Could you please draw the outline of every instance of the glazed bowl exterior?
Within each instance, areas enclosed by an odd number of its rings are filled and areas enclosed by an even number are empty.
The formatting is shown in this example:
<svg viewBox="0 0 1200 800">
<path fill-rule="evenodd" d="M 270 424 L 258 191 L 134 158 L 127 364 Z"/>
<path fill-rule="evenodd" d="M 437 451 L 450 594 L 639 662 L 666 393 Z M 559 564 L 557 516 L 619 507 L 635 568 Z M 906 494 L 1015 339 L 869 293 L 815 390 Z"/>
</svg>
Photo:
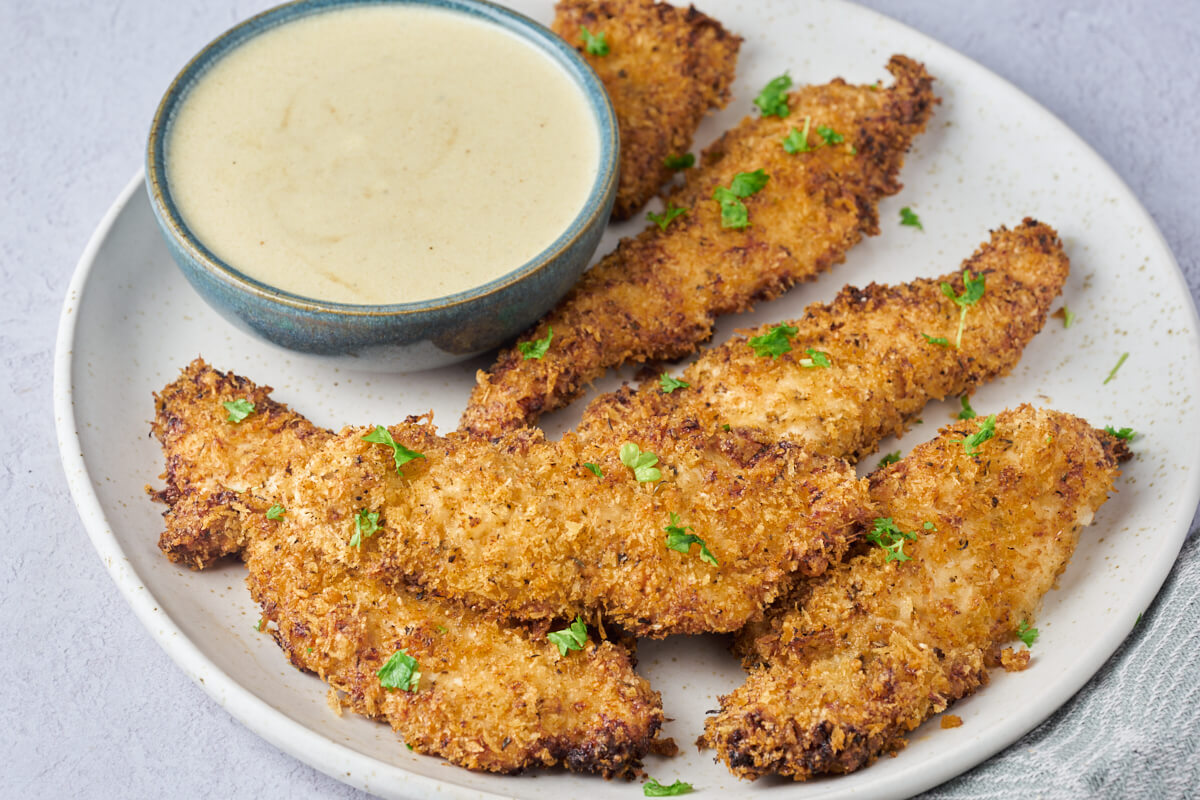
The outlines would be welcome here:
<svg viewBox="0 0 1200 800">
<path fill-rule="evenodd" d="M 185 66 L 165 93 L 152 124 L 147 147 L 146 182 L 150 202 L 172 258 L 204 300 L 237 327 L 290 350 L 340 361 L 351 359 L 356 367 L 404 373 L 445 365 L 488 351 L 512 339 L 536 321 L 567 292 L 586 268 L 604 233 L 616 193 L 619 146 L 616 120 L 609 97 L 595 73 L 571 46 L 541 25 L 516 12 L 482 0 L 302 0 L 272 8 L 236 26 L 210 43 Z M 172 124 L 186 94 L 207 69 L 233 49 L 268 30 L 306 16 L 354 6 L 383 4 L 433 7 L 462 13 L 490 22 L 524 39 L 560 65 L 584 94 L 596 122 L 600 145 L 598 170 L 583 208 L 553 243 L 535 257 L 498 278 L 465 291 L 428 301 L 383 305 L 356 305 L 327 302 L 286 292 L 249 277 L 215 255 L 189 230 L 172 197 L 167 168 L 167 142 Z"/>
</svg>

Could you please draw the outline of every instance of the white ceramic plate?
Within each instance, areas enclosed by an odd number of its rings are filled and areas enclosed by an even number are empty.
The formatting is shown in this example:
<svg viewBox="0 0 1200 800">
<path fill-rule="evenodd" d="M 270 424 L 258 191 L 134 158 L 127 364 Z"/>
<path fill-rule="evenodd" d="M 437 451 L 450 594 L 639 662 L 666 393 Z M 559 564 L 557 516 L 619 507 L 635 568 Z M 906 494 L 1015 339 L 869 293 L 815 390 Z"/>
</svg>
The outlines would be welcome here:
<svg viewBox="0 0 1200 800">
<path fill-rule="evenodd" d="M 705 792 L 788 798 L 900 797 L 928 788 L 980 762 L 1031 729 L 1080 688 L 1118 646 L 1158 590 L 1178 552 L 1200 493 L 1195 442 L 1200 441 L 1200 345 L 1196 315 L 1178 267 L 1152 221 L 1116 175 L 1078 138 L 1028 97 L 964 57 L 874 12 L 835 2 L 737 4 L 706 0 L 703 7 L 745 38 L 732 105 L 702 126 L 696 142 L 705 144 L 751 110 L 751 99 L 764 82 L 787 68 L 798 82 L 876 80 L 890 53 L 903 52 L 926 62 L 943 104 L 907 161 L 902 194 L 881 204 L 882 234 L 856 248 L 845 265 L 749 315 L 723 320 L 714 341 L 725 341 L 736 328 L 797 315 L 807 303 L 831 298 L 844 283 L 893 282 L 951 271 L 996 227 L 1032 215 L 1059 228 L 1074 264 L 1064 297 L 1079 318 L 1069 330 L 1053 319 L 1029 347 L 1013 375 L 980 389 L 973 406 L 985 414 L 1026 400 L 1079 414 L 1096 424 L 1133 425 L 1139 434 L 1118 494 L 1102 509 L 1036 623 L 1041 631 L 1030 670 L 1016 674 L 994 673 L 992 687 L 954 707 L 964 726 L 942 731 L 934 720 L 914 733 L 906 751 L 850 776 L 798 784 L 770 779 L 742 784 L 692 745 L 717 697 L 742 682 L 742 674 L 719 639 L 706 637 L 642 643 L 640 669 L 664 695 L 667 730 L 683 747 L 677 759 L 648 759 L 648 771 L 666 784 L 681 777 Z M 156 550 L 161 511 L 142 492 L 162 471 L 161 451 L 147 435 L 152 395 L 196 355 L 276 388 L 276 397 L 325 426 L 391 421 L 432 408 L 444 429 L 454 428 L 481 361 L 409 376 L 373 375 L 307 360 L 243 336 L 206 307 L 180 276 L 161 242 L 138 176 L 110 209 L 79 263 L 64 306 L 57 347 L 55 412 L 63 461 L 76 503 L 93 543 L 135 612 L 177 663 L 238 719 L 282 749 L 339 779 L 385 796 L 639 797 L 639 787 L 550 771 L 518 777 L 479 776 L 406 751 L 385 725 L 328 712 L 322 683 L 291 668 L 269 638 L 251 628 L 258 615 L 245 590 L 239 563 L 196 574 L 170 565 Z M 952 403 L 932 404 L 904 443 L 885 442 L 882 450 L 911 447 L 950 419 Z M 898 209 L 908 204 L 921 214 L 925 232 L 898 226 Z M 582 402 L 545 420 L 552 434 L 574 423 Z M 550 1 L 513 3 L 543 22 L 551 17 Z M 602 254 L 640 222 L 610 230 Z M 1102 383 L 1123 351 L 1132 354 L 1113 381 Z"/>
</svg>

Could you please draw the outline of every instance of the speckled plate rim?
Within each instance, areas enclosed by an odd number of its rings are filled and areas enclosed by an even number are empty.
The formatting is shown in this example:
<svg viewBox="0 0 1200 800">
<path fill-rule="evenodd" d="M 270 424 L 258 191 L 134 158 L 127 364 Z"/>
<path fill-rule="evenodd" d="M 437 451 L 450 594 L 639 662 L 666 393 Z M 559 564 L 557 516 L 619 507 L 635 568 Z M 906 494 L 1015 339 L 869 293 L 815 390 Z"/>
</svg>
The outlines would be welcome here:
<svg viewBox="0 0 1200 800">
<path fill-rule="evenodd" d="M 143 182 L 139 172 L 119 196 L 97 228 L 80 259 L 68 289 L 59 323 L 54 366 L 54 411 L 59 448 L 70 491 L 90 539 L 117 586 L 141 622 L 172 659 L 218 703 L 251 730 L 280 749 L 343 782 L 370 792 L 369 775 L 380 767 L 404 772 L 412 795 L 460 798 L 487 798 L 503 796 L 466 789 L 383 764 L 292 721 L 224 674 L 187 639 L 132 570 L 107 520 L 87 470 L 75 416 L 72 380 L 77 301 L 83 296 L 98 252 L 117 218 Z M 929 789 L 981 763 L 1041 723 L 1069 699 L 1107 662 L 1160 590 L 1189 531 L 1192 512 L 1182 512 L 1161 532 L 1162 543 L 1110 625 L 1080 661 L 1053 678 L 1047 702 L 1023 706 L 958 753 L 958 758 L 911 765 L 884 787 L 873 787 L 872 796 L 883 799 L 904 797 Z M 1190 298 L 1190 292 L 1177 263 L 1160 230 L 1122 179 L 1087 143 L 1041 105 L 1007 81 L 954 50 L 880 13 L 858 7 L 854 11 L 869 15 L 933 50 L 975 81 L 981 81 L 1021 102 L 1032 113 L 1039 113 L 1138 214 L 1149 244 L 1157 246 L 1158 256 L 1174 268 L 1168 271 L 1169 289 Z M 1200 471 L 1192 470 L 1178 508 L 1194 510 L 1200 499 Z M 1194 303 L 1190 303 L 1188 341 L 1193 358 L 1200 358 L 1200 321 Z M 849 796 L 832 781 L 811 797 Z M 1192 390 L 1200 394 L 1199 376 Z"/>
</svg>

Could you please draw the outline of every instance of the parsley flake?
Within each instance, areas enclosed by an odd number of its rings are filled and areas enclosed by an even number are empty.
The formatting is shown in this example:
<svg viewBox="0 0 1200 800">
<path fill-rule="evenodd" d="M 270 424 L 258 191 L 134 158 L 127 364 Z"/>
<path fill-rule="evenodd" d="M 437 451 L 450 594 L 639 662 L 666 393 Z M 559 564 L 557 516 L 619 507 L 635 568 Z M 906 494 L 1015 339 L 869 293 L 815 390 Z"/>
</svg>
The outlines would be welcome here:
<svg viewBox="0 0 1200 800">
<path fill-rule="evenodd" d="M 768 333 L 751 338 L 747 341 L 758 357 L 770 357 L 777 359 L 782 355 L 791 351 L 790 338 L 798 333 L 798 328 L 784 324 L 780 324 L 771 329 Z"/>
<path fill-rule="evenodd" d="M 421 674 L 417 660 L 409 655 L 401 648 L 395 652 L 377 672 L 381 685 L 388 689 L 399 689 L 403 691 L 416 691 L 420 680 Z"/>
<path fill-rule="evenodd" d="M 222 403 L 223 407 L 228 411 L 227 421 L 235 424 L 241 422 L 254 412 L 255 408 L 255 404 L 245 399 L 238 399 L 231 401 L 226 401 Z"/>
<path fill-rule="evenodd" d="M 601 469 L 596 463 L 587 462 L 583 464 L 584 469 L 585 468 L 595 475 L 598 479 L 603 477 L 603 473 Z"/>
<path fill-rule="evenodd" d="M 536 359 L 541 359 L 547 352 L 553 337 L 552 326 L 548 326 L 548 331 L 547 336 L 543 339 L 537 339 L 525 342 L 519 342 L 517 345 L 518 350 L 524 356 L 523 360 Z"/>
<path fill-rule="evenodd" d="M 672 221 L 678 217 L 687 213 L 687 208 L 675 206 L 670 202 L 661 214 L 656 214 L 653 212 L 647 212 L 647 218 L 658 226 L 661 230 L 665 231 Z"/>
<path fill-rule="evenodd" d="M 818 126 L 817 133 L 821 138 L 825 145 L 832 145 L 846 141 L 844 136 L 828 126 Z"/>
<path fill-rule="evenodd" d="M 680 517 L 673 512 L 669 512 L 670 524 L 663 529 L 667 532 L 666 544 L 668 548 L 685 554 L 690 551 L 690 546 L 694 543 L 700 546 L 699 553 L 701 560 L 714 566 L 719 566 L 717 559 L 708 548 L 704 540 L 697 536 L 687 532 L 693 530 L 690 526 L 680 526 Z"/>
<path fill-rule="evenodd" d="M 1127 351 L 1120 356 L 1120 358 L 1103 382 L 1103 385 L 1106 385 L 1115 378 L 1117 372 L 1130 355 Z"/>
<path fill-rule="evenodd" d="M 690 168 L 695 164 L 695 156 L 691 153 L 685 153 L 681 155 L 668 155 L 664 160 L 664 166 L 673 171 L 677 171 Z"/>
<path fill-rule="evenodd" d="M 883 468 L 900 461 L 901 456 L 901 452 L 898 450 L 891 453 L 889 453 L 883 456 L 878 463 L 877 469 Z"/>
<path fill-rule="evenodd" d="M 769 176 L 761 168 L 752 172 L 745 172 L 736 174 L 729 187 L 717 186 L 712 196 L 721 207 L 722 228 L 742 229 L 748 226 L 748 212 L 741 200 L 754 194 L 761 190 L 769 180 Z"/>
<path fill-rule="evenodd" d="M 669 394 L 677 389 L 690 388 L 690 384 L 681 380 L 671 377 L 668 373 L 664 372 L 660 377 L 660 386 L 662 393 Z"/>
<path fill-rule="evenodd" d="M 1027 620 L 1021 622 L 1016 631 L 1016 635 L 1027 647 L 1031 647 L 1033 643 L 1037 640 L 1039 633 L 1038 629 L 1031 627 Z"/>
<path fill-rule="evenodd" d="M 678 780 L 669 785 L 665 786 L 661 784 L 652 777 L 643 786 L 643 793 L 645 797 L 662 797 L 682 795 L 693 792 L 693 786 L 689 783 Z"/>
<path fill-rule="evenodd" d="M 264 623 L 264 619 L 260 617 L 255 624 L 254 627 L 256 631 L 261 632 L 263 628 Z"/>
<path fill-rule="evenodd" d="M 1131 427 L 1124 427 L 1117 429 L 1110 425 L 1106 425 L 1104 430 L 1111 435 L 1117 438 L 1128 441 L 1132 440 L 1136 434 Z"/>
<path fill-rule="evenodd" d="M 369 512 L 364 508 L 356 513 L 355 518 L 355 533 L 350 541 L 350 546 L 355 547 L 361 550 L 362 541 L 364 537 L 371 537 L 378 529 L 379 512 Z"/>
<path fill-rule="evenodd" d="M 637 444 L 626 442 L 620 447 L 619 456 L 622 463 L 633 470 L 636 480 L 640 482 L 651 482 L 661 480 L 661 471 L 654 465 L 658 463 L 658 458 L 653 452 L 642 452 Z"/>
<path fill-rule="evenodd" d="M 961 410 L 957 414 L 956 418 L 960 420 L 968 420 L 976 418 L 978 416 L 971 406 L 967 395 L 963 395 L 960 399 Z"/>
<path fill-rule="evenodd" d="M 930 531 L 937 531 L 936 527 L 934 523 L 930 521 L 926 521 L 922 524 L 924 529 Z"/>
<path fill-rule="evenodd" d="M 921 334 L 927 343 L 945 347 L 951 347 L 950 343 L 948 339 L 944 337 L 933 337 L 922 332 Z"/>
<path fill-rule="evenodd" d="M 831 368 L 831 361 L 827 353 L 810 348 L 806 348 L 807 358 L 802 358 L 797 361 L 802 368 Z"/>
<path fill-rule="evenodd" d="M 1077 315 L 1073 312 L 1064 304 L 1061 309 L 1064 329 L 1071 327 Z"/>
<path fill-rule="evenodd" d="M 777 116 L 785 119 L 790 113 L 787 100 L 787 91 L 792 85 L 792 80 L 787 72 L 769 81 L 754 100 L 754 104 L 759 108 L 763 116 Z"/>
<path fill-rule="evenodd" d="M 277 520 L 284 516 L 286 510 L 282 505 L 274 504 L 266 511 L 266 518 L 269 520 Z"/>
<path fill-rule="evenodd" d="M 811 116 L 806 116 L 804 121 L 803 130 L 798 130 L 793 127 L 787 137 L 783 140 L 782 145 L 786 153 L 793 154 L 804 152 L 810 152 L 813 148 L 809 145 L 808 140 L 809 131 L 811 123 Z"/>
<path fill-rule="evenodd" d="M 382 426 L 377 426 L 374 431 L 361 437 L 365 441 L 372 443 L 381 444 L 392 448 L 397 474 L 402 475 L 401 466 L 417 458 L 426 458 L 423 454 L 409 449 L 403 445 L 395 442 L 388 429 Z"/>
<path fill-rule="evenodd" d="M 875 518 L 873 528 L 866 536 L 867 540 L 881 547 L 885 552 L 885 563 L 896 561 L 902 562 L 911 560 L 910 556 L 904 552 L 903 548 L 905 540 L 916 540 L 917 536 L 915 532 L 902 531 L 895 524 L 892 518 Z"/>
<path fill-rule="evenodd" d="M 969 269 L 964 268 L 963 274 L 964 288 L 962 294 L 957 294 L 951 284 L 944 282 L 940 284 L 942 292 L 956 304 L 960 307 L 960 316 L 955 344 L 955 348 L 960 348 L 966 315 L 970 306 L 974 305 L 985 294 L 985 282 L 986 276 L 982 273 L 978 273 L 972 278 Z"/>
<path fill-rule="evenodd" d="M 922 231 L 924 230 L 923 225 L 919 217 L 911 208 L 906 206 L 900 209 L 901 226 L 907 226 L 914 227 Z"/>
<path fill-rule="evenodd" d="M 980 426 L 977 432 L 968 437 L 962 441 L 966 454 L 970 456 L 974 456 L 978 454 L 978 448 L 985 442 L 995 436 L 995 427 L 996 415 L 993 414 L 986 418 Z"/>
<path fill-rule="evenodd" d="M 591 33 L 587 27 L 584 25 L 581 29 L 582 40 L 587 54 L 597 56 L 605 56 L 609 54 L 610 48 L 606 40 L 606 32 Z"/>
<path fill-rule="evenodd" d="M 572 650 L 582 650 L 588 639 L 587 630 L 581 616 L 577 616 L 576 620 L 563 630 L 550 632 L 547 635 L 548 640 L 557 646 L 561 657 L 565 657 Z"/>
</svg>

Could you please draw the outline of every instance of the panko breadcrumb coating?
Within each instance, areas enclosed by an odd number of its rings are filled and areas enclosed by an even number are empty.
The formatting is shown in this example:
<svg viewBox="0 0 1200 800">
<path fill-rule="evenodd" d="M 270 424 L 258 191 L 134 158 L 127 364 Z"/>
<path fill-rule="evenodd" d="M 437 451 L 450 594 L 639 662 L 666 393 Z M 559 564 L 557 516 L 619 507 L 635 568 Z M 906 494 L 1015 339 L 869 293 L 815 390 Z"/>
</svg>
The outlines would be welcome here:
<svg viewBox="0 0 1200 800">
<path fill-rule="evenodd" d="M 314 672 L 336 690 L 342 704 L 356 712 L 387 721 L 415 751 L 437 756 L 471 769 L 505 772 L 559 764 L 576 771 L 632 777 L 646 752 L 671 752 L 673 744 L 656 738 L 663 719 L 660 696 L 634 671 L 629 651 L 592 633 L 584 649 L 562 657 L 553 643 L 522 628 L 499 625 L 480 614 L 425 594 L 399 591 L 328 558 L 311 542 L 309 515 L 285 496 L 281 517 L 270 521 L 265 514 L 275 501 L 261 497 L 262 484 L 273 480 L 282 489 L 310 458 L 330 436 L 267 397 L 271 389 L 214 370 L 198 359 L 158 395 L 154 432 L 163 444 L 167 462 L 167 489 L 157 495 L 169 505 L 164 548 L 171 558 L 200 568 L 222 554 L 240 552 L 249 570 L 248 584 L 271 633 L 298 668 Z M 415 692 L 383 688 L 376 672 L 400 648 L 418 661 L 421 675 Z M 256 409 L 241 423 L 229 423 L 222 402 L 250 398 Z"/>
<path fill-rule="evenodd" d="M 671 194 L 668 202 L 688 210 L 661 230 L 654 224 L 636 238 L 626 239 L 586 274 L 564 300 L 520 340 L 553 338 L 543 357 L 526 359 L 517 346 L 502 351 L 491 371 L 480 371 L 460 428 L 487 439 L 534 422 L 540 415 L 567 404 L 608 368 L 630 362 L 686 356 L 710 336 L 716 316 L 748 309 L 755 302 L 777 296 L 798 281 L 808 280 L 844 259 L 846 252 L 864 236 L 878 232 L 876 205 L 881 198 L 899 191 L 898 172 L 913 138 L 923 130 L 935 103 L 931 78 L 917 61 L 895 55 L 887 67 L 896 79 L 890 88 L 848 85 L 843 81 L 801 88 L 789 95 L 789 117 L 748 117 L 704 151 L 699 168 L 687 171 L 686 183 Z M 750 222 L 744 229 L 722 228 L 720 205 L 712 197 L 717 186 L 729 187 L 737 174 L 760 169 L 770 176 L 764 188 L 743 200 Z M 801 129 L 810 118 L 810 152 L 787 153 L 781 143 L 793 129 Z M 821 146 L 816 130 L 826 125 L 845 137 L 842 143 Z"/>
<path fill-rule="evenodd" d="M 997 415 L 994 437 L 978 445 L 976 455 L 967 454 L 965 441 L 987 423 L 983 418 L 948 425 L 934 441 L 917 446 L 907 458 L 871 475 L 871 495 L 880 516 L 915 538 L 902 546 L 908 560 L 891 560 L 883 547 L 863 543 L 861 553 L 814 581 L 763 623 L 743 632 L 741 646 L 751 670 L 746 684 L 721 699 L 721 709 L 707 721 L 700 745 L 712 748 L 738 777 L 755 778 L 772 773 L 803 780 L 820 774 L 852 772 L 904 746 L 907 733 L 947 706 L 981 687 L 1022 624 L 1031 622 L 1041 600 L 1070 560 L 1080 533 L 1112 490 L 1119 459 L 1129 455 L 1122 441 L 1067 414 L 1024 406 Z"/>
<path fill-rule="evenodd" d="M 670 156 L 688 153 L 696 128 L 708 111 L 722 108 L 729 102 L 741 38 L 726 31 L 720 23 L 689 6 L 685 9 L 650 0 L 561 0 L 556 6 L 552 30 L 580 51 L 596 72 L 611 97 L 618 123 L 620 142 L 619 185 L 612 215 L 616 221 L 633 217 L 673 174 L 664 161 Z M 603 55 L 589 54 L 585 48 L 582 30 L 585 26 L 592 35 L 603 35 L 608 51 Z"/>
<path fill-rule="evenodd" d="M 856 460 L 873 451 L 884 436 L 903 433 L 930 400 L 968 393 L 987 381 L 1012 370 L 1029 341 L 1044 325 L 1052 302 L 1062 289 L 1070 267 L 1057 234 L 1047 225 L 1028 219 L 1012 230 L 1001 227 L 955 273 L 893 286 L 872 284 L 862 289 L 847 286 L 832 303 L 810 305 L 801 318 L 782 323 L 796 328 L 788 352 L 777 358 L 756 354 L 748 339 L 769 333 L 777 324 L 763 325 L 705 353 L 678 377 L 690 386 L 663 393 L 658 378 L 596 398 L 585 412 L 579 436 L 612 435 L 613 429 L 637 429 L 649 420 L 678 424 L 687 420 L 710 432 L 726 425 L 749 432 L 766 442 L 793 441 L 809 452 Z M 960 308 L 942 292 L 941 283 L 950 283 L 957 294 L 963 292 L 963 269 L 985 277 L 985 293 L 967 312 L 961 347 L 954 347 Z M 827 354 L 831 366 L 822 369 L 811 362 L 809 348 Z M 945 339 L 949 344 L 931 343 L 926 337 Z"/>
</svg>

